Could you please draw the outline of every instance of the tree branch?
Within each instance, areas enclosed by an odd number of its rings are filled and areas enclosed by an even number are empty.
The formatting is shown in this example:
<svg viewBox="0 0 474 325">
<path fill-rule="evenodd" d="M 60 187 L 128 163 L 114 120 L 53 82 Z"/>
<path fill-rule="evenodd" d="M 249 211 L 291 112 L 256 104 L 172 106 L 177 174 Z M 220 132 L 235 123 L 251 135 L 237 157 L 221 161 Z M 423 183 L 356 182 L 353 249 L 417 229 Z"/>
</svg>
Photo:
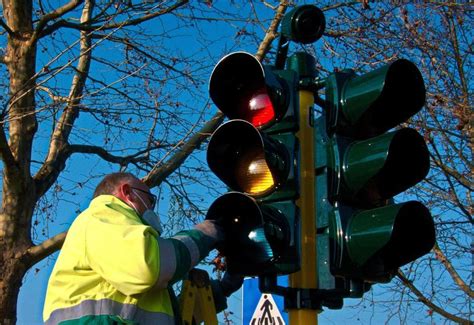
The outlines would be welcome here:
<svg viewBox="0 0 474 325">
<path fill-rule="evenodd" d="M 10 36 L 14 35 L 14 33 L 10 28 L 4 21 L 4 20 L 0 18 L 0 26 L 3 27 Z"/>
<path fill-rule="evenodd" d="M 223 113 L 218 112 L 197 132 L 185 143 L 182 146 L 173 156 L 162 165 L 154 167 L 147 176 L 142 179 L 150 188 L 158 186 L 185 161 L 192 152 L 220 125 L 224 118 Z"/>
<path fill-rule="evenodd" d="M 264 38 L 259 47 L 255 56 L 260 61 L 262 61 L 266 54 L 269 50 L 272 42 L 278 35 L 278 27 L 284 15 L 286 10 L 289 5 L 289 2 L 285 0 L 281 0 L 279 5 L 277 9 L 276 8 L 276 13 L 272 21 L 270 26 L 267 31 Z"/>
<path fill-rule="evenodd" d="M 79 6 L 80 4 L 84 2 L 84 0 L 71 0 L 70 2 L 55 10 L 45 15 L 40 19 L 32 36 L 31 40 L 34 42 L 38 41 L 39 36 L 45 27 L 48 23 L 49 22 L 73 10 Z"/>
<path fill-rule="evenodd" d="M 108 162 L 118 164 L 121 166 L 125 166 L 130 163 L 136 164 L 145 161 L 149 159 L 141 155 L 149 151 L 149 150 L 145 149 L 138 152 L 134 154 L 126 156 L 116 156 L 111 154 L 106 150 L 102 147 L 85 145 L 74 144 L 68 146 L 68 152 L 71 154 L 76 153 L 93 154 L 97 155 L 104 160 Z"/>
<path fill-rule="evenodd" d="M 91 39 L 89 33 L 82 31 L 80 38 L 80 55 L 68 98 L 68 103 L 56 126 L 51 139 L 49 151 L 45 161 L 43 165 L 34 177 L 38 187 L 37 198 L 46 192 L 49 187 L 53 184 L 65 166 L 65 162 L 69 155 L 66 149 L 68 143 L 68 139 L 75 121 L 79 114 L 79 106 L 89 71 L 92 53 L 91 50 Z M 87 0 L 82 11 L 81 22 L 85 23 L 89 21 L 93 10 L 94 0 Z"/>
<path fill-rule="evenodd" d="M 459 208 L 464 214 L 469 222 L 474 223 L 474 220 L 471 214 L 464 205 L 463 205 L 458 196 L 454 185 L 450 177 L 451 176 L 444 167 L 444 164 L 440 163 L 443 161 L 441 155 L 436 146 L 433 140 L 430 143 L 436 156 L 440 160 L 436 159 L 433 159 L 437 164 L 443 171 L 444 176 L 451 190 L 452 191 L 450 191 L 453 196 L 453 198 Z"/>
<path fill-rule="evenodd" d="M 405 286 L 409 288 L 416 296 L 420 301 L 434 311 L 450 320 L 460 324 L 474 324 L 466 319 L 464 319 L 449 313 L 445 310 L 436 305 L 423 295 L 414 285 L 412 281 L 408 280 L 399 268 L 397 276 Z"/>
<path fill-rule="evenodd" d="M 0 134 L 0 157 L 3 162 L 4 162 L 4 166 L 6 169 L 14 167 L 16 168 L 17 166 L 16 161 L 9 147 L 3 127 L 3 125 L 1 125 Z"/>
<path fill-rule="evenodd" d="M 142 49 L 137 45 L 133 43 L 130 39 L 120 37 L 116 37 L 108 35 L 104 36 L 103 35 L 93 34 L 92 37 L 98 39 L 106 39 L 110 41 L 125 45 L 129 48 L 134 50 L 142 55 L 147 58 L 156 63 L 187 78 L 196 86 L 196 80 L 194 80 L 192 76 L 188 73 L 186 73 L 177 69 L 171 65 L 166 63 L 152 55 L 151 55 L 146 51 Z"/>
<path fill-rule="evenodd" d="M 149 158 L 142 155 L 152 150 L 158 148 L 162 148 L 162 146 L 157 146 L 139 151 L 133 154 L 125 156 L 117 156 L 110 153 L 102 147 L 76 144 L 72 144 L 64 147 L 55 160 L 50 162 L 48 168 L 58 174 L 65 168 L 66 160 L 75 153 L 90 154 L 94 154 L 106 161 L 112 163 L 122 166 L 126 166 L 129 164 L 137 164 L 141 162 L 146 162 Z M 37 190 L 37 195 L 40 196 L 44 194 L 49 188 L 51 186 L 50 181 L 55 181 L 52 178 L 40 179 L 38 174 L 35 178 Z"/>
<path fill-rule="evenodd" d="M 48 239 L 42 243 L 38 245 L 29 248 L 26 253 L 25 258 L 24 256 L 26 262 L 30 267 L 37 263 L 48 256 L 59 250 L 62 246 L 66 237 L 67 232 L 63 232 L 53 237 Z"/>
<path fill-rule="evenodd" d="M 58 29 L 62 27 L 66 27 L 75 29 L 83 31 L 87 31 L 91 32 L 99 29 L 102 30 L 120 28 L 128 26 L 137 25 L 144 22 L 173 11 L 189 2 L 189 0 L 182 0 L 169 7 L 160 11 L 148 14 L 136 19 L 112 24 L 108 24 L 103 26 L 99 26 L 82 23 L 78 24 L 72 23 L 65 20 L 61 20 L 55 23 L 44 29 L 40 37 L 43 37 L 52 33 Z"/>
<path fill-rule="evenodd" d="M 463 280 L 459 275 L 443 252 L 441 250 L 437 243 L 436 243 L 433 249 L 435 253 L 436 259 L 440 261 L 445 267 L 451 276 L 454 282 L 472 299 L 474 298 L 474 291 L 470 289 L 470 288 Z"/>
</svg>

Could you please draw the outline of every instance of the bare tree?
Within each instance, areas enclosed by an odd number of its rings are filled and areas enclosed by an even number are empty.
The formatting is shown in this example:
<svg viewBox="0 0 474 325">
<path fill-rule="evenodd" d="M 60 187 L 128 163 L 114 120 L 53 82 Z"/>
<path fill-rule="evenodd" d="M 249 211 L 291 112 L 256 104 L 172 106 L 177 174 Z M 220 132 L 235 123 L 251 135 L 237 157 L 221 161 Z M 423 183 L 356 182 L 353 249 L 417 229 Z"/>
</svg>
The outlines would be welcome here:
<svg viewBox="0 0 474 325">
<path fill-rule="evenodd" d="M 79 209 L 81 204 L 73 200 L 78 191 L 92 188 L 95 181 L 108 172 L 119 169 L 132 171 L 142 176 L 150 187 L 162 188 L 164 183 L 173 203 L 170 210 L 176 217 L 170 227 L 179 227 L 183 219 L 192 224 L 203 209 L 199 202 L 203 198 L 187 190 L 187 184 L 207 189 L 204 194 L 218 192 L 209 182 L 207 170 L 198 154 L 184 163 L 224 118 L 210 109 L 206 91 L 209 69 L 225 51 L 240 45 L 257 44 L 256 30 L 264 36 L 275 9 L 279 18 L 288 4 L 284 1 L 274 7 L 258 3 L 243 11 L 237 3 L 221 9 L 208 0 L 190 3 L 186 0 L 166 1 L 71 0 L 58 7 L 53 1 L 3 0 L 3 17 L 0 21 L 2 54 L 1 109 L 0 154 L 3 164 L 2 209 L 0 215 L 0 324 L 15 323 L 17 299 L 22 280 L 28 269 L 60 248 L 65 236 L 63 232 L 49 238 L 48 226 L 51 221 L 62 218 L 58 205 L 66 200 Z M 212 26 L 225 26 L 233 33 L 232 37 L 211 33 Z M 258 16 L 256 6 L 268 11 L 264 19 Z M 221 37 L 221 50 L 210 50 Z M 198 40 L 190 48 L 186 43 L 191 38 Z M 268 34 L 275 35 L 276 22 Z"/>
</svg>

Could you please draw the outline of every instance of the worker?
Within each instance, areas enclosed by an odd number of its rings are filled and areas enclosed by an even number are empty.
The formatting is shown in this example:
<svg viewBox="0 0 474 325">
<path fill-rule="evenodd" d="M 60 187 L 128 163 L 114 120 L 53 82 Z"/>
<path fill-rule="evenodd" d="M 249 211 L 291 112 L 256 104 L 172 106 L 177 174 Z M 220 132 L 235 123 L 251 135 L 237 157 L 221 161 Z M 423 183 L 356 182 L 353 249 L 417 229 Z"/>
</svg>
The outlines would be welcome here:
<svg viewBox="0 0 474 325">
<path fill-rule="evenodd" d="M 79 215 L 71 225 L 60 253 L 49 279 L 43 314 L 44 324 L 178 324 L 180 319 L 175 296 L 170 285 L 180 280 L 212 250 L 224 240 L 224 234 L 217 222 L 206 220 L 196 225 L 192 230 L 182 231 L 170 238 L 160 238 L 161 228 L 158 217 L 153 211 L 156 203 L 156 198 L 145 184 L 130 173 L 113 173 L 105 177 L 98 185 L 88 208 Z M 222 280 L 211 282 L 216 301 L 234 292 L 243 284 L 240 276 L 225 274 Z M 220 303 L 222 309 L 227 305 Z"/>
</svg>

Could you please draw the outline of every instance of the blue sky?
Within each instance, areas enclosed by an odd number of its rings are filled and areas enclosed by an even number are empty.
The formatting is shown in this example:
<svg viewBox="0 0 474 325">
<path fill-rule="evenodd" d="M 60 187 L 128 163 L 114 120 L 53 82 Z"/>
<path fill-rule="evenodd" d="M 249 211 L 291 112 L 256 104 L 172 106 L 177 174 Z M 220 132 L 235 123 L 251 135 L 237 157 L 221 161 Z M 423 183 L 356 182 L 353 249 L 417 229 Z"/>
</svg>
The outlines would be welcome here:
<svg viewBox="0 0 474 325">
<path fill-rule="evenodd" d="M 183 27 L 177 23 L 173 15 L 145 24 L 143 29 L 158 32 L 166 29 L 173 37 L 166 38 L 160 46 L 198 61 L 207 60 L 199 74 L 206 81 L 215 63 L 225 54 L 238 50 L 244 50 L 255 54 L 257 44 L 263 38 L 264 28 L 254 28 L 243 20 L 228 24 L 217 21 L 201 22 L 199 32 L 215 40 L 204 45 L 200 43 L 198 31 L 190 26 Z M 60 180 L 63 190 L 59 201 L 52 192 L 42 204 L 46 205 L 50 203 L 56 206 L 49 218 L 39 217 L 40 226 L 34 236 L 37 242 L 67 229 L 79 211 L 86 208 L 102 171 L 115 171 L 117 167 L 90 157 L 75 155 L 70 161 Z M 55 260 L 56 253 L 32 268 L 25 277 L 18 301 L 18 324 L 41 324 L 43 302 L 48 278 Z M 383 285 L 378 285 L 366 295 L 367 300 L 363 303 L 358 299 L 346 299 L 344 309 L 335 311 L 324 311 L 319 317 L 319 324 L 338 324 L 342 322 L 353 324 L 378 324 L 387 321 L 387 312 L 376 310 L 371 300 L 382 299 Z M 192 94 L 200 93 L 200 97 L 193 97 L 182 89 L 193 85 L 170 81 L 165 87 L 172 93 L 188 106 L 196 107 L 196 116 L 190 116 L 191 120 L 201 123 L 214 114 L 216 109 L 213 104 L 207 110 L 207 84 L 202 84 Z M 91 136 L 86 141 L 100 146 L 103 142 L 103 135 L 94 133 L 97 123 L 90 115 L 81 114 L 77 124 Z M 152 191 L 159 196 L 159 212 L 165 222 L 169 211 L 173 209 L 169 187 L 165 184 Z M 52 125 L 46 121 L 41 124 L 35 153 L 39 158 L 44 154 L 48 139 L 48 130 Z M 242 295 L 240 291 L 230 298 L 230 309 L 233 313 L 232 319 L 239 325 L 242 318 Z M 225 1 L 214 1 L 214 6 L 221 6 L 223 10 L 233 9 L 252 17 L 251 7 L 232 2 L 234 6 L 228 6 Z M 111 81 L 118 79 L 120 75 L 112 73 L 99 64 L 94 62 L 93 69 L 95 76 Z M 256 3 L 256 8 L 265 28 L 269 25 L 271 11 L 260 3 Z M 126 143 L 118 144 L 119 149 L 127 150 L 131 147 L 139 147 L 144 139 L 130 139 Z M 96 50 L 99 55 L 113 55 L 114 47 L 108 43 Z M 71 74 L 58 76 L 53 82 L 61 87 L 70 83 Z M 187 163 L 193 165 L 205 161 L 204 150 L 195 154 Z M 38 57 L 38 66 L 50 60 L 54 52 L 45 52 Z M 187 189 L 193 193 L 202 193 L 204 189 L 199 185 L 188 185 Z M 334 61 L 321 59 L 320 63 L 327 69 L 332 70 Z M 208 195 L 200 205 L 207 206 L 217 197 Z M 78 142 L 84 141 L 83 134 L 77 133 L 71 138 Z M 220 182 L 216 180 L 217 191 L 224 192 L 224 188 Z M 431 323 L 421 313 L 419 323 Z M 394 319 L 387 324 L 399 324 L 399 319 Z M 63 37 L 67 42 L 77 34 Z M 82 180 L 82 186 L 77 186 L 77 179 Z M 59 63 L 68 61 L 66 55 Z M 300 48 L 293 45 L 292 50 Z M 190 124 L 180 127 L 185 129 Z M 46 229 L 44 236 L 41 229 Z M 256 34 L 255 40 L 251 35 Z M 94 177 L 90 178 L 91 172 Z"/>
</svg>

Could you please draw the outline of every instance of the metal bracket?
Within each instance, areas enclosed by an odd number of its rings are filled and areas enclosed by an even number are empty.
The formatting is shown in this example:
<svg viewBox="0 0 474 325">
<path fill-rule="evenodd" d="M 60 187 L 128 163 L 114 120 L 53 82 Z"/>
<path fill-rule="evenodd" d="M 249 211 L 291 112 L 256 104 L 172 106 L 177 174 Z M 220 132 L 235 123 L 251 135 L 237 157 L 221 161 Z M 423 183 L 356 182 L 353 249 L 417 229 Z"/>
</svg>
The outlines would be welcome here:
<svg viewBox="0 0 474 325">
<path fill-rule="evenodd" d="M 330 308 L 337 309 L 342 307 L 343 303 L 344 292 L 339 290 L 310 289 L 304 288 L 288 288 L 289 290 L 284 297 L 284 303 L 285 309 L 307 309 L 322 310 L 323 305 L 326 306 L 330 306 Z"/>
</svg>

